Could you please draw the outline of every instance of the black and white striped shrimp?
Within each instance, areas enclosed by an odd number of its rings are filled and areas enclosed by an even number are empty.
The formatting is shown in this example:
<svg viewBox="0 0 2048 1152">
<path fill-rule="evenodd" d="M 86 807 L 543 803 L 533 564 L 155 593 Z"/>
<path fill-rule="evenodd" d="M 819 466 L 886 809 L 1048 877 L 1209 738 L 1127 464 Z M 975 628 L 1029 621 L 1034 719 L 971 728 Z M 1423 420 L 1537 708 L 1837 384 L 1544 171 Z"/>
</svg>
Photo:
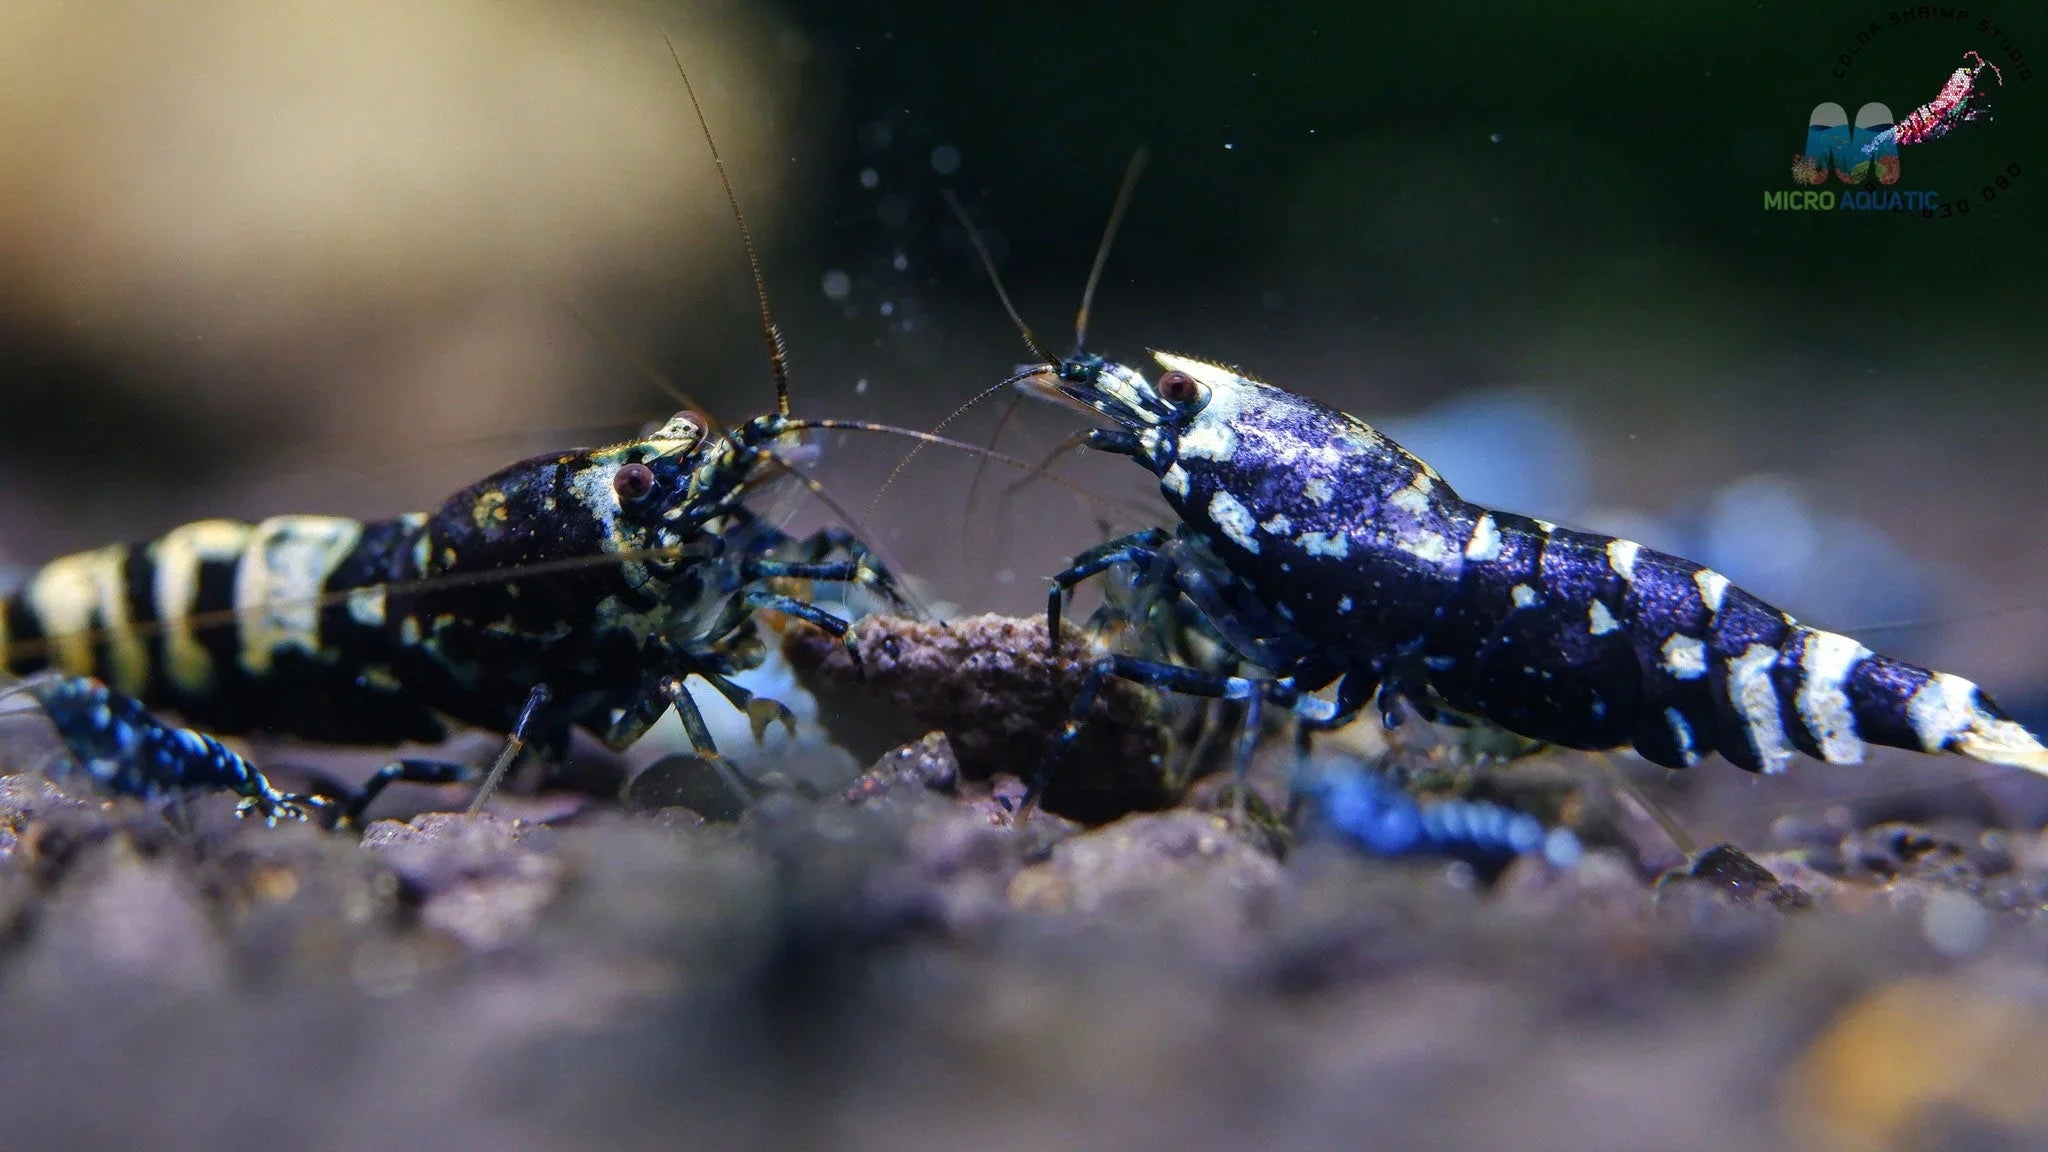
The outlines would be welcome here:
<svg viewBox="0 0 2048 1152">
<path fill-rule="evenodd" d="M 777 398 L 775 409 L 721 433 L 686 411 L 651 433 L 607 447 L 549 454 L 518 462 L 451 496 L 436 511 L 367 522 L 331 516 L 280 516 L 255 524 L 213 519 L 185 525 L 143 544 L 115 545 L 50 561 L 0 602 L 0 671 L 21 677 L 46 669 L 102 679 L 114 692 L 224 735 L 262 730 L 317 741 L 370 744 L 441 740 L 450 721 L 509 735 L 492 780 L 529 744 L 558 757 L 578 727 L 623 750 L 673 706 L 698 754 L 724 765 L 685 684 L 693 676 L 709 683 L 761 727 L 787 713 L 731 681 L 765 657 L 755 614 L 773 609 L 843 636 L 847 623 L 776 585 L 788 579 L 866 586 L 893 598 L 894 582 L 849 532 L 831 528 L 797 541 L 759 518 L 743 501 L 764 483 L 796 471 L 777 451 L 807 429 L 837 428 L 892 432 L 950 445 L 944 439 L 870 423 L 792 418 L 781 336 L 769 313 L 753 243 L 687 75 L 682 78 L 738 222 L 760 305 Z"/>
<path fill-rule="evenodd" d="M 1048 613 L 1056 627 L 1066 589 L 1117 564 L 1138 565 L 1168 595 L 1186 597 L 1247 662 L 1273 674 L 1263 681 L 1116 655 L 1096 670 L 1183 692 L 1289 705 L 1309 730 L 1343 726 L 1375 700 L 1391 719 L 1396 698 L 1426 715 L 1463 714 L 1543 742 L 1588 750 L 1632 745 L 1652 763 L 1686 767 L 1715 752 L 1748 771 L 1781 772 L 1799 753 L 1839 764 L 1862 761 L 1868 744 L 1961 755 L 2048 775 L 2048 749 L 1968 680 L 1878 654 L 1850 638 L 1804 625 L 1704 566 L 1633 543 L 1465 502 L 1438 473 L 1361 420 L 1216 363 L 1155 351 L 1162 373 L 1156 383 L 1131 366 L 1107 362 L 1082 374 L 1048 363 L 1026 379 L 1030 388 L 1112 422 L 1087 434 L 1090 448 L 1129 457 L 1155 475 L 1180 525 L 1138 532 L 1090 550 L 1054 579 Z M 1306 695 L 1336 683 L 1334 703 Z"/>
</svg>

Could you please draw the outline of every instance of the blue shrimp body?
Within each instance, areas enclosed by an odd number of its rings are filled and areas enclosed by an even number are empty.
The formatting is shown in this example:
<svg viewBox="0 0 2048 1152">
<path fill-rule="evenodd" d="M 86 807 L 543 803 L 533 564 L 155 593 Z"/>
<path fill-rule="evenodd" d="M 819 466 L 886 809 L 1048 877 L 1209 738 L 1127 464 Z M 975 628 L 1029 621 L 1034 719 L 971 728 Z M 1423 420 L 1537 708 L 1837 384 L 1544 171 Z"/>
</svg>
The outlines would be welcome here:
<svg viewBox="0 0 2048 1152">
<path fill-rule="evenodd" d="M 1626 540 L 1574 530 L 1466 502 L 1431 468 L 1361 420 L 1218 364 L 1155 351 L 1162 373 L 1156 385 L 1132 367 L 1100 360 L 1083 373 L 1046 366 L 1026 383 L 1113 422 L 1089 434 L 1089 446 L 1132 458 L 1153 473 L 1181 523 L 1173 533 L 1143 532 L 1092 550 L 1054 582 L 1053 613 L 1062 590 L 1114 563 L 1144 563 L 1171 592 L 1187 596 L 1245 659 L 1276 677 L 1259 685 L 1127 661 L 1110 671 L 1189 691 L 1242 698 L 1252 691 L 1292 706 L 1312 728 L 1342 725 L 1375 699 L 1404 698 L 1426 716 L 1463 713 L 1535 740 L 1586 750 L 1632 746 L 1658 765 L 1686 767 L 1715 752 L 1746 770 L 1777 773 L 1799 754 L 1837 763 L 1861 762 L 1870 744 L 1960 755 L 2048 774 L 2048 750 L 1968 680 L 1877 654 L 1850 638 L 1804 625 L 1706 567 Z M 1304 694 L 1337 683 L 1335 706 Z"/>
<path fill-rule="evenodd" d="M 1538 818 L 1491 802 L 1463 799 L 1419 800 L 1382 775 L 1361 768 L 1347 771 L 1323 770 L 1300 782 L 1301 793 L 1316 805 L 1323 823 L 1338 839 L 1371 856 L 1396 857 L 1426 854 L 1451 857 L 1482 867 L 1498 867 L 1519 856 L 1536 854 L 1558 868 L 1573 866 L 1584 851 L 1578 837 L 1567 828 L 1546 829 Z"/>
<path fill-rule="evenodd" d="M 138 701 L 90 677 L 42 676 L 25 681 L 18 689 L 36 701 L 53 724 L 66 750 L 59 777 L 79 772 L 103 793 L 151 800 L 172 799 L 212 792 L 227 792 L 242 798 L 240 811 L 254 813 L 273 823 L 280 819 L 306 819 L 309 815 L 302 800 L 277 791 L 253 764 L 212 737 L 158 720 Z"/>
</svg>

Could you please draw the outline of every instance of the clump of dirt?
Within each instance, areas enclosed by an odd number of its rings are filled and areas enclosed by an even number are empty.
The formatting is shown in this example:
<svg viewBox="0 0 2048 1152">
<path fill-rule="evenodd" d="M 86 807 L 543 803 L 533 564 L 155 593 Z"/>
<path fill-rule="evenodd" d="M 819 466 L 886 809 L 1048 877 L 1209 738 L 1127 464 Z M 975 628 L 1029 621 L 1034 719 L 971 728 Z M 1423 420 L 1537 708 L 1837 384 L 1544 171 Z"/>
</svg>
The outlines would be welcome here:
<svg viewBox="0 0 2048 1152">
<path fill-rule="evenodd" d="M 852 648 L 816 629 L 790 629 L 784 635 L 784 651 L 804 687 L 818 697 L 833 741 L 868 759 L 929 729 L 944 730 L 967 777 L 984 780 L 1003 774 L 1030 779 L 1044 762 L 1050 739 L 1070 719 L 1074 700 L 1102 649 L 1076 634 L 1050 654 L 1044 619 L 981 615 L 938 624 L 878 614 L 864 618 L 853 628 Z M 1042 799 L 1048 810 L 1086 822 L 1100 822 L 1134 811 L 1160 810 L 1178 800 L 1176 784 L 1164 764 L 1169 745 L 1165 711 L 1156 693 L 1112 676 L 1103 680 L 1097 702 Z"/>
</svg>

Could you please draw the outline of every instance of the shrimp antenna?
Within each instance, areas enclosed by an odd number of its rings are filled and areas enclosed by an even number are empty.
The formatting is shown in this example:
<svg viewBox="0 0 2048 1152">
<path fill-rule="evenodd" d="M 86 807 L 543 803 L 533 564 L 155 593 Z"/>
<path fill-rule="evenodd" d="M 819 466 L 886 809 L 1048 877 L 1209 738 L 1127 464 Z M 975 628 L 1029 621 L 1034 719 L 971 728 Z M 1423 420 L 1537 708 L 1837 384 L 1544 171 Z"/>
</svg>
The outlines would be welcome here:
<svg viewBox="0 0 2048 1152">
<path fill-rule="evenodd" d="M 1002 281 L 992 256 L 981 234 L 958 199 L 950 189 L 942 189 L 942 196 L 963 228 L 978 255 L 1004 309 L 1034 356 L 1050 366 L 1061 364 L 1061 358 L 1053 354 L 1023 319 L 1013 303 Z"/>
<path fill-rule="evenodd" d="M 755 244 L 731 183 L 727 169 L 719 153 L 707 119 L 681 60 L 673 39 L 664 30 L 663 35 L 707 144 L 727 200 L 738 224 L 755 290 L 762 323 L 762 334 L 769 353 L 779 415 L 787 417 L 791 415 L 786 350 L 780 329 L 772 319 L 767 292 Z"/>
<path fill-rule="evenodd" d="M 1129 161 L 1106 227 L 1099 243 L 1075 321 L 1075 356 L 1080 357 L 1085 352 L 1087 331 L 1094 295 L 1105 267 L 1107 259 L 1149 157 L 1148 150 L 1140 146 Z"/>
<path fill-rule="evenodd" d="M 1048 369 L 1057 370 L 1066 361 L 1054 355 L 1022 318 L 1004 287 L 990 252 L 962 205 L 949 189 L 942 189 L 941 194 L 968 235 L 1006 312 L 1032 352 Z M 932 429 L 934 433 L 948 426 L 983 400 L 1000 392 L 1038 371 L 1035 365 L 1031 370 L 1020 373 L 980 392 L 957 407 Z M 926 446 L 921 443 L 909 450 L 897 463 L 872 497 L 857 526 L 863 528 L 895 481 Z"/>
<path fill-rule="evenodd" d="M 1074 350 L 1068 360 L 1051 361 L 1062 370 L 1071 362 L 1078 362 L 1087 356 L 1087 330 L 1092 310 L 1093 299 L 1115 240 L 1149 156 L 1148 150 L 1140 145 L 1128 163 L 1105 229 L 1099 242 L 1076 316 Z M 985 475 L 989 458 L 985 456 L 978 461 L 967 491 L 963 521 L 971 520 Z M 992 450 L 1022 403 L 1022 397 L 1013 397 L 1005 409 L 987 446 Z M 1034 478 L 1043 474 L 1051 461 L 1049 460 L 1032 473 Z M 1000 296 L 1002 287 L 991 266 L 990 274 Z M 961 409 L 979 401 L 983 397 L 977 396 Z M 961 537 L 964 547 L 966 538 L 964 530 Z M 1012 319 L 1016 319 L 1015 309 L 1011 309 Z M 1090 370 L 1083 367 L 1075 370 L 1084 372 Z M 1014 381 L 1004 381 L 1004 387 Z"/>
</svg>

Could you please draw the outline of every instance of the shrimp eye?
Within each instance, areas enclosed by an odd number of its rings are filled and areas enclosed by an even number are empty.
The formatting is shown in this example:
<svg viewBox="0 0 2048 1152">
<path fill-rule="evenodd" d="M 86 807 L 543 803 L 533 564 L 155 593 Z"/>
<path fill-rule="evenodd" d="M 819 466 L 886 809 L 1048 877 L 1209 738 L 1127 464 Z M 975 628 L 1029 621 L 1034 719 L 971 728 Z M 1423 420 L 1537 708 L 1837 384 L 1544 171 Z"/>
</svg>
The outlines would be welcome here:
<svg viewBox="0 0 2048 1152">
<path fill-rule="evenodd" d="M 623 502 L 634 502 L 643 499 L 653 490 L 655 479 L 653 471 L 645 464 L 634 462 L 621 466 L 614 475 L 613 484 L 616 493 Z"/>
<path fill-rule="evenodd" d="M 1176 370 L 1167 372 L 1159 379 L 1157 390 L 1160 397 L 1169 403 L 1179 405 L 1190 403 L 1198 398 L 1200 390 L 1198 383 L 1186 373 Z"/>
<path fill-rule="evenodd" d="M 675 418 L 694 427 L 700 436 L 708 430 L 709 424 L 707 418 L 703 415 L 694 411 L 685 410 L 677 413 Z"/>
</svg>

